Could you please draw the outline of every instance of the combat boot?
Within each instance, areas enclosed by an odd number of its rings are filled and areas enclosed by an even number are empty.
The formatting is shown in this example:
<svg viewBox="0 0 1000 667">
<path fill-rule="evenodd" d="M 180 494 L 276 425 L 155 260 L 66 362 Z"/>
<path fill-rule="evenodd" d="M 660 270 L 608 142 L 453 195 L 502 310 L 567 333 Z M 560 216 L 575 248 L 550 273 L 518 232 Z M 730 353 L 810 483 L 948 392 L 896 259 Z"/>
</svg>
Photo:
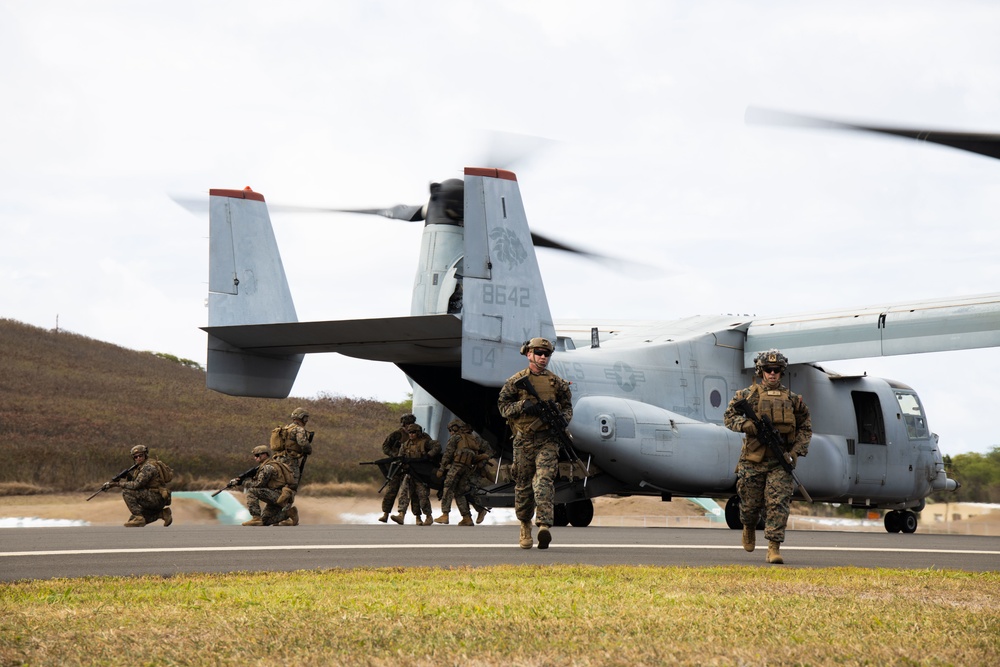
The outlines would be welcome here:
<svg viewBox="0 0 1000 667">
<path fill-rule="evenodd" d="M 540 525 L 538 533 L 538 549 L 547 549 L 551 541 L 551 536 L 550 527 L 546 525 Z"/>
<path fill-rule="evenodd" d="M 146 525 L 146 522 L 143 516 L 139 515 L 131 515 L 129 520 L 123 525 L 126 527 L 142 527 Z"/>
<path fill-rule="evenodd" d="M 433 520 L 434 523 L 443 524 L 449 524 L 449 513 L 442 513 L 441 515 Z"/>
<path fill-rule="evenodd" d="M 400 512 L 399 514 L 395 514 L 389 517 L 392 521 L 400 525 L 404 525 L 405 515 Z"/>
<path fill-rule="evenodd" d="M 771 540 L 769 543 L 768 550 L 766 558 L 766 562 L 774 564 L 783 564 L 783 559 L 779 552 L 780 544 L 779 542 Z"/>
<path fill-rule="evenodd" d="M 433 524 L 433 520 L 431 515 L 427 514 L 424 518 L 422 525 L 425 526 L 429 526 Z"/>
<path fill-rule="evenodd" d="M 161 517 L 164 523 L 164 527 L 169 527 L 172 523 L 172 510 L 168 507 L 166 507 L 162 510 Z"/>
<path fill-rule="evenodd" d="M 388 512 L 384 512 L 381 517 L 378 518 L 378 521 L 383 523 L 387 523 L 389 517 L 389 513 Z"/>
<path fill-rule="evenodd" d="M 744 525 L 743 529 L 742 544 L 744 549 L 749 552 L 755 551 L 755 541 L 756 527 Z"/>
<path fill-rule="evenodd" d="M 487 509 L 479 510 L 475 522 L 477 524 L 481 524 L 484 520 L 487 514 L 488 510 Z"/>
<path fill-rule="evenodd" d="M 247 521 L 242 523 L 243 526 L 263 526 L 263 522 L 261 516 L 256 516 L 251 518 L 251 519 Z"/>
<path fill-rule="evenodd" d="M 533 543 L 531 532 L 531 522 L 521 522 L 519 546 L 523 549 L 532 549 Z"/>
<path fill-rule="evenodd" d="M 471 515 L 464 515 L 462 519 L 458 525 L 461 526 L 473 526 L 474 524 Z"/>
<path fill-rule="evenodd" d="M 287 518 L 279 522 L 277 525 L 282 526 L 297 526 L 299 523 L 299 514 L 296 507 L 293 506 L 286 509 Z"/>
</svg>

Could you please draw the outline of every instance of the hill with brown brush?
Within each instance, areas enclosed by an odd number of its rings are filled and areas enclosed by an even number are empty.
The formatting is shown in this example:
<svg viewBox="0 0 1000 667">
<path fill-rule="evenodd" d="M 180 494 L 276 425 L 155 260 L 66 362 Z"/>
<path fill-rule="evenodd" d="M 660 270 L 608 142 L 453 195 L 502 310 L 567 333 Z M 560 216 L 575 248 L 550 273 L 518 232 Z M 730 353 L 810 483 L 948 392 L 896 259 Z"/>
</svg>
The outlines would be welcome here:
<svg viewBox="0 0 1000 667">
<path fill-rule="evenodd" d="M 5 444 L 5 465 L 0 468 L 0 495 L 92 489 L 130 465 L 129 449 L 136 444 L 147 444 L 152 456 L 166 461 L 176 472 L 171 488 L 187 489 L 219 488 L 227 479 L 253 465 L 249 452 L 255 445 L 267 443 L 272 428 L 287 423 L 292 409 L 301 406 L 310 410 L 309 430 L 315 430 L 314 453 L 308 460 L 305 485 L 369 483 L 380 477 L 377 468 L 358 464 L 381 456 L 380 443 L 411 405 L 323 395 L 312 399 L 266 399 L 230 397 L 205 388 L 205 373 L 193 363 L 163 355 L 132 350 L 63 331 L 48 330 L 0 318 L 0 436 Z"/>
</svg>

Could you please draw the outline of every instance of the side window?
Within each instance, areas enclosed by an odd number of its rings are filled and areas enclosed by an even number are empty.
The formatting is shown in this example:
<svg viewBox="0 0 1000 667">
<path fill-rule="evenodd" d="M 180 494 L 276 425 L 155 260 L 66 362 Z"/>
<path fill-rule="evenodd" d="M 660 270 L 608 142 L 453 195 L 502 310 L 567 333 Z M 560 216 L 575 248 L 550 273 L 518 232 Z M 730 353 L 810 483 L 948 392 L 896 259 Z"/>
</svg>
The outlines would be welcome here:
<svg viewBox="0 0 1000 667">
<path fill-rule="evenodd" d="M 910 439 L 927 439 L 929 434 L 922 408 L 916 394 L 907 392 L 896 391 L 895 395 L 900 407 L 900 413 L 905 425 L 907 434 Z"/>
</svg>

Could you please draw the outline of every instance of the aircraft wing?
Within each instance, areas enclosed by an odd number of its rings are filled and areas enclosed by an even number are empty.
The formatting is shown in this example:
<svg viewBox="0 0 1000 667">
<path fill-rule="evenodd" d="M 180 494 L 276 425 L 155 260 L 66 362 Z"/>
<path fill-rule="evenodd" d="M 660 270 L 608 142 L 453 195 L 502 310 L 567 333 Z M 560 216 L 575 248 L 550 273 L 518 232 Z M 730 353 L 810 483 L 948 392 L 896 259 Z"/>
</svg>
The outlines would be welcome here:
<svg viewBox="0 0 1000 667">
<path fill-rule="evenodd" d="M 459 365 L 461 361 L 462 327 L 460 319 L 452 314 L 386 318 L 312 322 L 298 322 L 202 327 L 212 336 L 232 346 L 253 354 L 278 357 L 288 355 L 323 352 L 334 352 L 361 359 L 401 364 L 434 365 Z"/>
<path fill-rule="evenodd" d="M 749 325 L 744 351 L 745 367 L 750 368 L 757 353 L 772 348 L 780 349 L 788 358 L 790 363 L 799 363 L 899 355 L 1000 346 L 1000 293 L 914 302 L 909 304 L 878 306 L 768 319 L 756 319 Z"/>
</svg>

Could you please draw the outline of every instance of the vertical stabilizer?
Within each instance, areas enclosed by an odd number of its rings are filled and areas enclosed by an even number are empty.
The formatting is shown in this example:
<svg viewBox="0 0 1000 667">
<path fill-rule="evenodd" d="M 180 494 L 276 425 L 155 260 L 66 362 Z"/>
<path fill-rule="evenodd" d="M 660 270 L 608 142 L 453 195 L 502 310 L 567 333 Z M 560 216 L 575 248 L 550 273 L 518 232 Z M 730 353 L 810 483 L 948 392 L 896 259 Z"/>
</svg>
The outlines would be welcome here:
<svg viewBox="0 0 1000 667">
<path fill-rule="evenodd" d="M 210 228 L 209 327 L 296 322 L 297 318 L 263 195 L 247 190 L 210 190 Z M 249 352 L 225 343 L 210 334 L 208 342 L 207 387 L 227 394 L 283 398 L 289 394 L 304 355 L 268 356 Z"/>
<path fill-rule="evenodd" d="M 462 378 L 488 386 L 500 386 L 511 375 L 524 367 L 525 361 L 520 352 L 521 343 L 538 335 L 555 341 L 555 332 L 515 174 L 506 170 L 467 168 L 465 172 L 465 250 L 463 314 Z"/>
</svg>

